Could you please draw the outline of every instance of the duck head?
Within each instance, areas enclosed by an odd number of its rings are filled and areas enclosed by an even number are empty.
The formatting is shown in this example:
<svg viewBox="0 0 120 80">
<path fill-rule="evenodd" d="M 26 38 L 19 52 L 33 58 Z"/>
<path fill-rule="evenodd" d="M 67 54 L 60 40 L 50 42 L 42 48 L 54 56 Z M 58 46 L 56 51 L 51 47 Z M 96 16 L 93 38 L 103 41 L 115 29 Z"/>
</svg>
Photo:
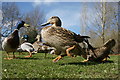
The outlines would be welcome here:
<svg viewBox="0 0 120 80">
<path fill-rule="evenodd" d="M 60 18 L 57 16 L 51 16 L 53 17 L 49 18 L 47 22 L 41 25 L 41 26 L 45 26 L 49 24 L 51 24 L 55 26 L 61 26 L 62 23 L 61 22 Z"/>
<path fill-rule="evenodd" d="M 28 35 L 24 35 L 20 38 L 24 40 L 24 42 L 28 42 L 29 36 Z"/>
<path fill-rule="evenodd" d="M 35 41 L 37 41 L 42 42 L 41 37 L 40 35 L 37 35 L 35 39 Z"/>
<path fill-rule="evenodd" d="M 23 21 L 19 21 L 17 24 L 17 28 L 18 30 L 22 27 L 28 27 L 26 28 L 31 27 Z"/>
<path fill-rule="evenodd" d="M 109 39 L 104 45 L 105 47 L 109 47 L 110 48 L 114 47 L 116 43 L 114 39 Z"/>
</svg>

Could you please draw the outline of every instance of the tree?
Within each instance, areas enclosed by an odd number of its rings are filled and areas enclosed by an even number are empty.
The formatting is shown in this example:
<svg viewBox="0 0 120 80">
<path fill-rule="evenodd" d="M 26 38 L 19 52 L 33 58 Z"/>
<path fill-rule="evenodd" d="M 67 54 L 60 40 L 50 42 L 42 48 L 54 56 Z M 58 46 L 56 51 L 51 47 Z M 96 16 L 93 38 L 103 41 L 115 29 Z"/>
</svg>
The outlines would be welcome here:
<svg viewBox="0 0 120 80">
<path fill-rule="evenodd" d="M 14 3 L 3 3 L 2 6 L 2 14 L 3 18 L 2 23 L 2 29 L 3 35 L 7 35 L 6 36 L 10 34 L 12 32 L 17 20 L 19 19 L 20 15 L 19 10 L 16 4 Z"/>
<path fill-rule="evenodd" d="M 26 34 L 29 35 L 29 42 L 33 43 L 35 41 L 35 37 L 38 36 L 36 35 L 40 33 L 41 26 L 40 26 L 43 22 L 45 18 L 45 15 L 41 9 L 40 6 L 35 7 L 33 10 L 32 10 L 29 12 L 23 15 L 25 15 L 26 16 L 23 16 L 24 20 L 29 24 L 30 24 L 31 27 L 30 28 L 26 30 L 27 29 L 22 29 L 20 30 L 21 36 Z M 32 34 L 31 35 L 31 33 L 32 33 Z"/>
<path fill-rule="evenodd" d="M 90 20 L 92 25 L 93 25 L 90 29 L 90 31 L 91 33 L 96 35 L 100 37 L 98 38 L 103 42 L 99 44 L 104 44 L 104 43 L 107 39 L 108 36 L 111 35 L 112 32 L 108 33 L 108 31 L 115 31 L 115 33 L 118 25 L 116 24 L 118 23 L 117 20 L 117 8 L 116 10 L 117 6 L 116 4 L 118 3 L 112 3 L 104 2 L 100 2 L 102 3 L 97 3 L 94 8 L 96 8 L 94 10 L 94 14 L 92 15 L 92 19 Z"/>
<path fill-rule="evenodd" d="M 81 14 L 80 18 L 81 30 L 82 35 L 85 35 L 86 33 L 86 29 L 88 25 L 87 26 L 88 22 L 88 16 L 87 12 L 88 8 L 87 3 L 83 3 L 82 6 L 83 4 L 82 10 L 80 16 Z"/>
<path fill-rule="evenodd" d="M 90 6 L 88 5 L 87 4 L 82 7 L 81 18 L 82 18 L 81 20 L 81 24 L 83 28 L 85 28 L 85 32 L 87 32 L 86 34 L 90 36 L 90 38 L 91 36 L 90 41 L 93 46 L 99 47 L 103 45 L 107 40 L 111 38 L 116 40 L 117 43 L 115 47 L 114 46 L 114 50 L 118 51 L 117 50 L 119 41 L 118 43 L 117 40 L 118 42 L 118 25 L 119 27 L 118 18 L 119 17 L 118 14 L 119 16 L 118 11 L 118 3 L 108 2 L 98 2 L 100 3 L 95 3 L 93 4 L 92 2 L 92 9 L 90 4 Z M 87 6 L 89 7 L 84 7 Z M 84 29 L 82 30 L 84 31 Z"/>
</svg>

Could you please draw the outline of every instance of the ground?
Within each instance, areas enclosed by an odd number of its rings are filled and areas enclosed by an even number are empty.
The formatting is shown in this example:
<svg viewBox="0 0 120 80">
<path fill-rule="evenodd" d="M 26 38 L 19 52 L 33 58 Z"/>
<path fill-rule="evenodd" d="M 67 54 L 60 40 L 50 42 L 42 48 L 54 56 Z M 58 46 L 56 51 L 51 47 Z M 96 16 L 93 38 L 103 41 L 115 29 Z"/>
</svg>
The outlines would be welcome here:
<svg viewBox="0 0 120 80">
<path fill-rule="evenodd" d="M 79 56 L 75 57 L 77 58 L 65 57 L 61 60 L 55 63 L 52 62 L 52 58 L 53 59 L 57 56 L 49 54 L 48 54 L 46 58 L 44 58 L 45 53 L 38 53 L 32 56 L 34 57 L 30 58 L 25 58 L 23 57 L 27 55 L 27 53 L 19 55 L 18 53 L 15 53 L 19 59 L 7 60 L 3 59 L 5 56 L 5 52 L 2 52 L 3 55 L 2 60 L 2 78 L 38 78 L 43 79 L 60 78 L 74 78 L 78 79 L 79 78 L 112 78 L 117 78 L 117 80 L 119 76 L 118 73 L 119 73 L 118 70 L 118 58 L 120 58 L 120 56 L 118 55 L 111 55 L 109 60 L 106 62 L 102 63 L 88 62 L 84 63 L 81 61 L 85 60 L 81 57 Z"/>
</svg>

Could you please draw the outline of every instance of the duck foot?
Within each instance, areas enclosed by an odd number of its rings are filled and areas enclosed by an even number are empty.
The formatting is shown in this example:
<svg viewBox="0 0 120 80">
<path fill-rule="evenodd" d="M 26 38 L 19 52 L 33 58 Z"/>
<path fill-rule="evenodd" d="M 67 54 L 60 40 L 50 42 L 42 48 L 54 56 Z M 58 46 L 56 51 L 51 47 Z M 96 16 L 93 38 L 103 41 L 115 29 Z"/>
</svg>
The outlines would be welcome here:
<svg viewBox="0 0 120 80">
<path fill-rule="evenodd" d="M 15 57 L 11 58 L 3 58 L 9 60 L 14 59 L 18 59 L 18 57 Z"/>
<path fill-rule="evenodd" d="M 25 56 L 26 58 L 33 57 L 31 55 L 27 56 Z"/>
<path fill-rule="evenodd" d="M 83 60 L 85 61 L 81 61 L 84 62 L 88 62 L 90 60 Z"/>
<path fill-rule="evenodd" d="M 106 62 L 107 60 L 107 58 L 105 58 L 101 61 Z"/>
<path fill-rule="evenodd" d="M 56 62 L 60 60 L 61 58 L 62 60 L 62 56 L 58 56 L 57 58 L 53 59 L 53 62 Z"/>
<path fill-rule="evenodd" d="M 3 59 L 10 60 L 14 58 L 12 58 L 5 58 Z"/>
</svg>

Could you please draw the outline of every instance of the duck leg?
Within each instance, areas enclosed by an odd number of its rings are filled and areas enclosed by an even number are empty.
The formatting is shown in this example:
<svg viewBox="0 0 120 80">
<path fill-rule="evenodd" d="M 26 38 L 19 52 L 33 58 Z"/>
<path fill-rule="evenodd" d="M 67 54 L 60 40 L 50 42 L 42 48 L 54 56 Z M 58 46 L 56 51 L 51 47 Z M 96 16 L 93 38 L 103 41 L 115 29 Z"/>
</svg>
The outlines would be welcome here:
<svg viewBox="0 0 120 80">
<path fill-rule="evenodd" d="M 73 57 L 74 56 L 70 54 L 69 51 L 75 48 L 75 45 L 73 45 L 73 46 L 67 49 L 66 48 L 66 52 L 67 56 L 69 56 Z"/>
<path fill-rule="evenodd" d="M 10 58 L 8 51 L 7 54 L 6 58 L 3 59 L 7 59 L 10 60 L 16 57 L 13 55 L 13 58 Z"/>
<path fill-rule="evenodd" d="M 61 51 L 58 51 L 56 50 L 54 51 L 54 54 L 59 55 L 58 57 L 55 58 L 55 59 L 53 59 L 53 62 L 56 62 L 63 58 L 62 57 L 67 56 L 67 54 L 61 54 Z M 61 55 L 60 55 L 61 54 Z"/>
<path fill-rule="evenodd" d="M 53 58 L 53 62 L 56 62 L 60 60 L 61 59 L 63 59 L 61 58 L 68 55 L 66 54 L 61 54 L 61 55 L 57 57 L 54 59 Z"/>
<path fill-rule="evenodd" d="M 46 52 L 44 58 L 46 58 L 47 54 Z"/>
<path fill-rule="evenodd" d="M 16 58 L 14 52 L 13 53 L 13 59 Z"/>
<path fill-rule="evenodd" d="M 8 51 L 7 53 L 6 51 L 7 55 L 6 53 L 6 58 L 3 59 L 6 59 L 10 60 L 10 59 Z"/>
<path fill-rule="evenodd" d="M 62 56 L 61 55 L 59 56 L 54 59 L 53 58 L 53 62 L 56 62 L 60 60 L 61 58 L 62 60 Z"/>
</svg>

